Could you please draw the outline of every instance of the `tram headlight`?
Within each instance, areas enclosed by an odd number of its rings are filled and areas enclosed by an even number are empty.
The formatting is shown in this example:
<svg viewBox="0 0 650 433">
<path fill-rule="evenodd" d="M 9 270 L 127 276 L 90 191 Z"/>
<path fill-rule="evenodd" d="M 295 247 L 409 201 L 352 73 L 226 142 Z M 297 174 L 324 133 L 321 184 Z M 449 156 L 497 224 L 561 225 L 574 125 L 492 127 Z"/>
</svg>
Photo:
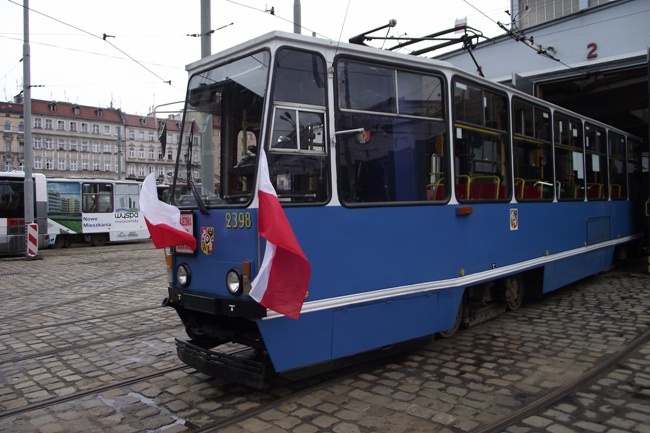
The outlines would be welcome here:
<svg viewBox="0 0 650 433">
<path fill-rule="evenodd" d="M 233 295 L 240 296 L 243 292 L 243 287 L 242 278 L 239 272 L 235 269 L 231 269 L 226 276 L 226 286 L 228 291 Z"/>
<path fill-rule="evenodd" d="M 176 280 L 178 284 L 182 287 L 186 287 L 190 284 L 191 276 L 189 267 L 185 264 L 182 264 L 176 268 Z"/>
</svg>

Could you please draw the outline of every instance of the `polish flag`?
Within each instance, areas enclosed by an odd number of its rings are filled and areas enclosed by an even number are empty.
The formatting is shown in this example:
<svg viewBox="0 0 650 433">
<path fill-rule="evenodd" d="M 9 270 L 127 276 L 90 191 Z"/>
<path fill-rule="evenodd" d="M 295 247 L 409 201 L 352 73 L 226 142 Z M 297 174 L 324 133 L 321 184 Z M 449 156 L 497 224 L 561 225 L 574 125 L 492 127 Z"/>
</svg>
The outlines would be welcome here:
<svg viewBox="0 0 650 433">
<path fill-rule="evenodd" d="M 311 271 L 310 265 L 299 244 L 278 199 L 276 192 L 270 181 L 267 161 L 264 149 L 260 145 L 259 158 L 259 174 L 257 183 L 259 204 L 258 215 L 258 231 L 267 241 L 263 260 L 258 274 L 251 284 L 250 296 L 263 306 L 293 319 L 298 319 L 306 294 Z"/>
<path fill-rule="evenodd" d="M 158 199 L 155 177 L 154 173 L 150 173 L 145 179 L 143 183 L 139 198 L 140 210 L 144 217 L 152 240 L 156 248 L 161 248 L 179 246 L 189 246 L 192 250 L 196 250 L 196 240 L 192 234 L 188 233 L 180 223 L 180 212 L 178 208 L 163 202 Z"/>
</svg>

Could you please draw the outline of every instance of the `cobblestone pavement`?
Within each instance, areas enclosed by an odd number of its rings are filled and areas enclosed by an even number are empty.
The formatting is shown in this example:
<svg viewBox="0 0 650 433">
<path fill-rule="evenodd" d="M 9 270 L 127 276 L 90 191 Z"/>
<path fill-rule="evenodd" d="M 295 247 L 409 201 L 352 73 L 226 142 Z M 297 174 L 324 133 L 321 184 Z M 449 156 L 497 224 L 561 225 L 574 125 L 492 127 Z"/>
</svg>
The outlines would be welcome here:
<svg viewBox="0 0 650 433">
<path fill-rule="evenodd" d="M 0 259 L 0 294 L 3 300 L 0 317 L 0 432 L 166 432 L 216 431 L 229 433 L 320 432 L 352 433 L 451 432 L 478 432 L 568 384 L 617 352 L 650 329 L 650 277 L 644 273 L 644 266 L 623 268 L 589 278 L 482 325 L 462 331 L 453 338 L 437 341 L 384 363 L 368 365 L 360 371 L 343 371 L 337 376 L 275 386 L 265 391 L 254 391 L 197 373 L 176 359 L 174 337 L 184 337 L 182 326 L 172 309 L 158 307 L 167 290 L 163 254 L 148 243 L 42 251 L 43 260 Z M 645 343 L 613 368 L 551 405 L 521 416 L 517 422 L 501 430 L 510 433 L 632 432 L 650 433 L 650 344 Z"/>
</svg>

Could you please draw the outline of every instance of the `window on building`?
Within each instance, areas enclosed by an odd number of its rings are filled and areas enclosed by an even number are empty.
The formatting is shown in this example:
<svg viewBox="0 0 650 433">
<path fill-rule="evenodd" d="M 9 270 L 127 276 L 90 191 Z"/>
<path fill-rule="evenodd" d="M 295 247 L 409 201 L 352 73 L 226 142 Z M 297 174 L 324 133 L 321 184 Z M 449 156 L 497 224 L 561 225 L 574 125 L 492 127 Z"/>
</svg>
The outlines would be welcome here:
<svg viewBox="0 0 650 433">
<path fill-rule="evenodd" d="M 66 151 L 66 143 L 65 139 L 59 138 L 58 141 L 58 150 Z"/>
<path fill-rule="evenodd" d="M 110 135 L 110 125 L 104 125 L 103 130 L 104 130 L 104 134 L 106 135 Z"/>
<path fill-rule="evenodd" d="M 92 149 L 93 153 L 99 153 L 100 149 L 100 145 L 99 142 L 93 142 Z"/>
<path fill-rule="evenodd" d="M 75 151 L 75 153 L 78 149 L 77 148 L 78 143 L 77 140 L 70 140 L 70 151 Z"/>
<path fill-rule="evenodd" d="M 50 119 L 45 119 L 45 129 L 53 129 L 52 122 L 52 120 Z"/>
<path fill-rule="evenodd" d="M 98 161 L 94 161 L 93 164 L 93 170 L 95 171 L 99 171 L 99 163 Z"/>
<path fill-rule="evenodd" d="M 104 171 L 107 172 L 111 171 L 111 163 L 109 162 L 105 162 L 104 165 Z"/>
<path fill-rule="evenodd" d="M 40 118 L 34 118 L 34 128 L 41 128 L 42 126 L 42 119 Z"/>
<path fill-rule="evenodd" d="M 143 166 L 139 166 L 138 169 L 139 175 L 140 177 L 144 177 L 145 175 L 145 167 Z"/>
<path fill-rule="evenodd" d="M 12 149 L 11 142 L 11 140 L 7 139 L 5 139 L 4 144 L 4 151 L 7 153 L 11 153 Z"/>
<path fill-rule="evenodd" d="M 11 123 L 8 121 L 6 121 L 4 125 L 4 131 L 9 132 L 11 131 Z"/>
<path fill-rule="evenodd" d="M 92 132 L 95 134 L 99 134 L 99 125 L 97 124 L 93 124 L 92 127 Z"/>
<path fill-rule="evenodd" d="M 154 134 L 151 130 L 148 134 L 149 134 L 149 140 L 150 142 L 154 142 L 155 141 L 154 138 Z"/>
<path fill-rule="evenodd" d="M 41 137 L 34 137 L 34 148 L 37 149 L 41 149 L 42 147 L 42 141 Z"/>
<path fill-rule="evenodd" d="M 81 132 L 86 133 L 88 133 L 89 129 L 88 128 L 88 123 L 81 122 Z"/>
<path fill-rule="evenodd" d="M 45 138 L 45 149 L 53 149 L 53 142 L 52 138 Z"/>
<path fill-rule="evenodd" d="M 35 157 L 34 160 L 33 167 L 36 169 L 41 169 L 43 168 L 42 163 L 42 158 L 40 157 Z"/>
<path fill-rule="evenodd" d="M 24 133 L 24 122 L 22 121 L 19 123 L 18 130 L 20 133 Z"/>
<path fill-rule="evenodd" d="M 70 130 L 72 132 L 76 132 L 77 130 L 77 122 L 73 121 L 72 120 L 69 124 Z"/>
<path fill-rule="evenodd" d="M 144 141 L 144 131 L 140 130 L 138 132 L 138 137 L 139 141 Z"/>
<path fill-rule="evenodd" d="M 57 123 L 57 130 L 65 130 L 65 121 L 61 120 L 58 120 Z"/>
<path fill-rule="evenodd" d="M 104 145 L 104 153 L 111 153 L 111 143 L 107 142 L 105 142 Z"/>
<path fill-rule="evenodd" d="M 131 158 L 135 158 L 135 149 L 133 147 L 129 147 L 128 152 L 128 157 Z"/>
<path fill-rule="evenodd" d="M 58 162 L 58 170 L 60 170 L 62 171 L 66 169 L 66 163 L 65 159 L 59 159 Z"/>
<path fill-rule="evenodd" d="M 158 167 L 158 177 L 163 177 L 164 175 L 164 168 L 162 167 Z"/>
<path fill-rule="evenodd" d="M 71 161 L 70 159 L 70 170 L 73 171 L 77 171 L 78 169 L 77 161 L 76 159 L 72 159 Z"/>
<path fill-rule="evenodd" d="M 46 158 L 45 161 L 45 169 L 48 170 L 52 170 L 53 168 L 53 162 L 52 158 Z"/>
<path fill-rule="evenodd" d="M 145 152 L 143 147 L 140 147 L 138 153 L 138 158 L 140 159 L 144 159 L 145 157 Z"/>
<path fill-rule="evenodd" d="M 135 134 L 133 129 L 129 129 L 128 132 L 128 137 L 130 140 L 134 140 L 134 136 Z"/>
<path fill-rule="evenodd" d="M 128 167 L 128 171 L 130 176 L 135 176 L 136 170 L 134 165 L 130 164 Z"/>
<path fill-rule="evenodd" d="M 155 158 L 155 154 L 154 149 L 153 147 L 149 147 L 148 152 L 148 159 L 153 160 Z"/>
<path fill-rule="evenodd" d="M 84 171 L 88 171 L 89 167 L 89 161 L 87 160 L 83 160 L 82 163 L 82 170 Z"/>
<path fill-rule="evenodd" d="M 82 141 L 81 144 L 81 151 L 84 152 L 88 152 L 89 148 L 89 142 L 87 141 Z"/>
</svg>

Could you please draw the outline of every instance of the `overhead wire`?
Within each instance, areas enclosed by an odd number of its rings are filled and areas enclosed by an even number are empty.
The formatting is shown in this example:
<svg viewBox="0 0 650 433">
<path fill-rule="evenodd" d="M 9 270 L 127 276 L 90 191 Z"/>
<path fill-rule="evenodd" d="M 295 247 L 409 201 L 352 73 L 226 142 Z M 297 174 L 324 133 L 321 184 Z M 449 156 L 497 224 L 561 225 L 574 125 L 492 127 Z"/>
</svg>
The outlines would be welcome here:
<svg viewBox="0 0 650 433">
<path fill-rule="evenodd" d="M 63 21 L 41 12 L 31 8 L 28 8 L 29 11 L 37 14 L 57 22 L 63 25 L 74 29 L 95 38 L 100 39 L 106 42 L 122 54 L 160 80 L 165 84 L 172 85 L 171 80 L 166 80 L 154 72 L 139 61 L 117 46 L 108 40 L 109 37 L 115 37 L 104 33 L 100 36 L 81 28 Z M 13 0 L 8 0 L 10 2 L 25 9 L 25 6 Z"/>
<path fill-rule="evenodd" d="M 283 17 L 278 15 L 274 9 L 271 10 L 261 9 L 248 5 L 232 0 L 226 0 L 230 3 L 243 7 L 251 9 L 255 11 L 263 13 L 267 15 L 270 15 L 276 18 L 291 24 L 295 25 L 294 21 Z M 332 39 L 325 35 L 321 34 L 302 25 L 299 26 L 299 27 L 310 32 L 315 35 L 321 36 L 330 40 Z"/>
</svg>

